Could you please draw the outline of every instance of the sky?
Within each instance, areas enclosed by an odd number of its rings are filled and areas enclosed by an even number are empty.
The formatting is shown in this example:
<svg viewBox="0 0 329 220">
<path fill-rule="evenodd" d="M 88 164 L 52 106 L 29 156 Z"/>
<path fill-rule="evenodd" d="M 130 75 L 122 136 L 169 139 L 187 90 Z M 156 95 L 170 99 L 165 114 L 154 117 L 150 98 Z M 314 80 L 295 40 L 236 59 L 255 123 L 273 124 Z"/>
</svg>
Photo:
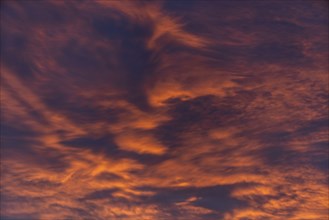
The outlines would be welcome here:
<svg viewBox="0 0 329 220">
<path fill-rule="evenodd" d="M 1 7 L 1 220 L 325 220 L 329 217 L 328 164 L 328 2 L 324 0 L 218 0 L 206 1 L 80 0 L 3 0 Z"/>
</svg>

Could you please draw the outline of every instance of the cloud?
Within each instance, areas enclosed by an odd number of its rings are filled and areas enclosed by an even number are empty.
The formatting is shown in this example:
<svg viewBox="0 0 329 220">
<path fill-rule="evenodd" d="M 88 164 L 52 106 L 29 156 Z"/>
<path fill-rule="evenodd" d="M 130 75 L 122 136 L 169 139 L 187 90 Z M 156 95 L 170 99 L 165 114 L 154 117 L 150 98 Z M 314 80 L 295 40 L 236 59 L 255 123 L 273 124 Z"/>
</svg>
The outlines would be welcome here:
<svg viewBox="0 0 329 220">
<path fill-rule="evenodd" d="M 328 112 L 327 37 L 327 10 L 322 1 L 312 2 L 303 1 L 282 3 L 275 1 L 250 1 L 237 2 L 231 1 L 206 2 L 196 1 L 185 2 L 163 1 L 150 2 L 140 1 L 86 1 L 65 3 L 60 1 L 5 1 L 1 7 L 1 219 L 126 219 L 164 220 L 233 219 L 325 219 L 328 215 Z"/>
<path fill-rule="evenodd" d="M 126 132 L 118 135 L 117 134 L 116 141 L 120 149 L 131 151 L 139 153 L 146 153 L 153 154 L 157 155 L 165 153 L 166 149 L 165 146 L 162 146 L 161 143 L 149 135 L 141 133 L 133 133 L 135 132 L 129 133 Z"/>
</svg>

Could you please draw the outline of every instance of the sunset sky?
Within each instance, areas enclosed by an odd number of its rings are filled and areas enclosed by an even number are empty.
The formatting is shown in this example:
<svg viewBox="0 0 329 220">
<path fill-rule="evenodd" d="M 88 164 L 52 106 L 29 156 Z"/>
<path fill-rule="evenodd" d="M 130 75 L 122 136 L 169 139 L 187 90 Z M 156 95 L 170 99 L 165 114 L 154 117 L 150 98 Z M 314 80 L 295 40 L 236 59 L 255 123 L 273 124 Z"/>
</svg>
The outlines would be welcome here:
<svg viewBox="0 0 329 220">
<path fill-rule="evenodd" d="M 329 216 L 328 167 L 328 2 L 324 0 L 166 0 L 159 1 L 123 0 L 3 0 L 1 7 L 1 220 L 327 220 Z"/>
</svg>

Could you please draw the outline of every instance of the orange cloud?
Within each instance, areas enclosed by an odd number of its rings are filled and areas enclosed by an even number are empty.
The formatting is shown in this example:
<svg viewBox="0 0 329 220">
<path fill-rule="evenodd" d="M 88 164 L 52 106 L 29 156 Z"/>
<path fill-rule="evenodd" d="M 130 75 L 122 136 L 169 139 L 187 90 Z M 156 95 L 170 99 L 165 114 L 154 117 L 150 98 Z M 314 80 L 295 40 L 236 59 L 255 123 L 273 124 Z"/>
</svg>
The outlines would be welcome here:
<svg viewBox="0 0 329 220">
<path fill-rule="evenodd" d="M 127 151 L 131 151 L 144 154 L 143 153 L 159 155 L 165 153 L 166 149 L 166 147 L 161 145 L 161 143 L 151 136 L 142 133 L 140 134 L 136 133 L 136 134 L 126 132 L 128 133 L 123 133 L 118 135 L 116 138 L 116 142 L 120 148 Z"/>
</svg>

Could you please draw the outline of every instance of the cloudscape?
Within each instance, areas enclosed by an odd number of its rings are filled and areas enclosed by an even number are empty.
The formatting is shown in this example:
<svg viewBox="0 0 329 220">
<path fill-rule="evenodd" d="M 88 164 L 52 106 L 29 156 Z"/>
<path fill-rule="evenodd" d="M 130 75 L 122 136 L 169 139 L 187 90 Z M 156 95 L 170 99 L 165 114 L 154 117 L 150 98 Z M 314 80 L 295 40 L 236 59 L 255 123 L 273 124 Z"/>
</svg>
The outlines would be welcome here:
<svg viewBox="0 0 329 220">
<path fill-rule="evenodd" d="M 324 220 L 329 218 L 328 162 L 328 2 L 324 0 L 191 0 L 178 1 L 168 0 L 157 1 L 129 0 L 3 0 L 1 4 L 1 219 L 6 220 Z"/>
</svg>

